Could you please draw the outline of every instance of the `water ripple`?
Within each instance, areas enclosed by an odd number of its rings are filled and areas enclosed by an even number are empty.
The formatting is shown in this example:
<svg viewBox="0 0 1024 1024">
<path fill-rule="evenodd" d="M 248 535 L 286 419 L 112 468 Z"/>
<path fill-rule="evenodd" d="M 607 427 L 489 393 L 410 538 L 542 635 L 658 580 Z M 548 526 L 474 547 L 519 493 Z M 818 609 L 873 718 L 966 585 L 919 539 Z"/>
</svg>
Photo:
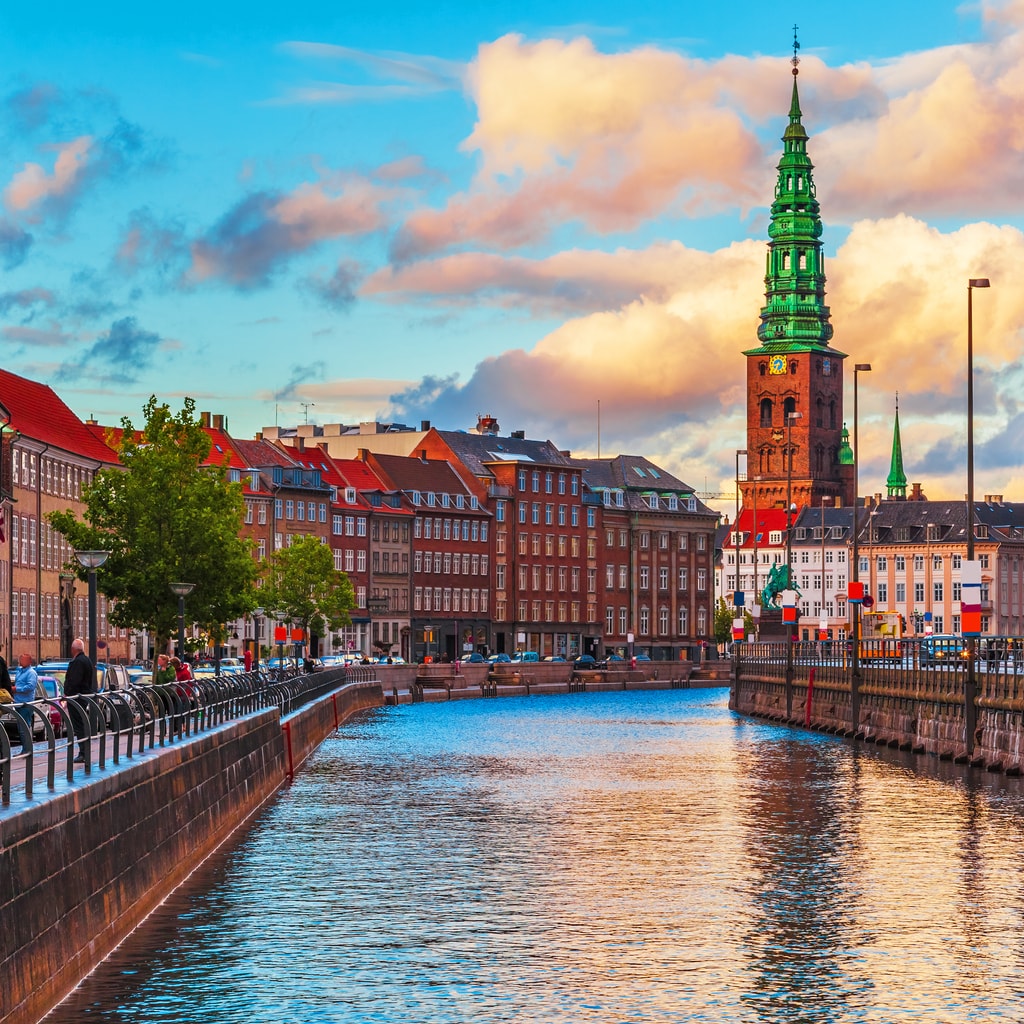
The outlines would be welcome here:
<svg viewBox="0 0 1024 1024">
<path fill-rule="evenodd" d="M 407 706 L 371 712 L 344 726 L 232 850 L 203 870 L 195 887 L 179 895 L 49 1018 L 55 1024 L 81 1019 L 152 1024 L 181 1021 L 268 1024 L 375 1022 L 618 1024 L 629 1022 L 944 1022 L 1024 1020 L 1024 791 L 1019 784 L 924 759 L 738 719 L 727 710 L 724 690 L 580 695 Z"/>
</svg>

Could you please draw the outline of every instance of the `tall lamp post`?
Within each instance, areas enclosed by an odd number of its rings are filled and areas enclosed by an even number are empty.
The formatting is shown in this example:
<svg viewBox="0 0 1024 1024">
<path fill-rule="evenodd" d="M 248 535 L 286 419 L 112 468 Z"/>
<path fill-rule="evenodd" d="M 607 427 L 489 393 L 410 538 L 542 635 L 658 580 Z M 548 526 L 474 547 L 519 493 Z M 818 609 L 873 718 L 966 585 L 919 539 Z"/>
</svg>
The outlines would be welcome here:
<svg viewBox="0 0 1024 1024">
<path fill-rule="evenodd" d="M 169 584 L 171 590 L 178 598 L 178 656 L 183 662 L 185 658 L 185 621 L 184 617 L 185 597 L 194 590 L 195 584 L 183 582 L 173 582 Z"/>
<path fill-rule="evenodd" d="M 974 288 L 990 288 L 990 280 L 982 278 L 968 280 L 967 302 L 967 437 L 966 554 L 970 572 L 974 573 L 974 497 L 973 364 L 973 310 L 972 297 Z M 975 671 L 976 637 L 980 632 L 980 603 L 977 623 L 968 636 L 964 626 L 963 608 L 961 614 L 961 630 L 967 641 L 967 674 L 965 686 L 965 744 L 968 757 L 973 754 L 976 725 L 976 675 Z M 976 590 L 980 601 L 980 587 L 971 586 L 970 590 Z M 962 586 L 962 593 L 965 597 L 967 592 Z M 976 575 L 970 577 L 973 584 Z M 980 585 L 980 572 L 977 579 Z"/>
<path fill-rule="evenodd" d="M 859 579 L 859 527 L 858 520 L 859 486 L 858 482 L 859 464 L 858 433 L 858 376 L 860 372 L 868 372 L 872 370 L 871 364 L 863 363 L 854 365 L 854 433 L 853 450 L 854 456 L 853 479 L 852 561 L 851 584 L 857 584 Z M 854 737 L 859 733 L 860 711 L 860 688 L 859 629 L 860 601 L 861 595 L 854 585 L 851 596 L 857 599 L 848 601 L 851 619 L 852 646 L 851 663 L 851 727 Z"/>
<path fill-rule="evenodd" d="M 802 414 L 798 411 L 786 412 L 787 495 L 786 502 L 786 584 L 787 590 L 793 591 L 792 552 L 792 515 L 794 508 L 792 501 L 792 473 L 793 451 L 791 436 L 793 422 L 801 418 Z M 793 648 L 793 631 L 796 627 L 796 621 L 791 624 L 787 623 L 786 642 L 786 691 L 787 719 L 792 718 Z M 785 623 L 786 614 L 784 602 L 783 619 Z"/>
<path fill-rule="evenodd" d="M 736 495 L 735 499 L 736 507 L 734 525 L 734 551 L 736 562 L 736 570 L 733 602 L 738 614 L 740 614 L 736 602 L 736 593 L 742 590 L 740 582 L 740 551 L 741 547 L 739 526 L 740 514 L 740 460 L 741 456 L 748 458 L 748 450 L 736 449 Z"/>
<path fill-rule="evenodd" d="M 253 610 L 255 645 L 253 664 L 253 670 L 258 672 L 259 668 L 260 655 L 261 633 L 262 616 L 264 615 L 264 608 L 258 607 Z"/>
<path fill-rule="evenodd" d="M 110 555 L 110 551 L 102 550 L 75 551 L 75 557 L 88 572 L 88 628 L 89 658 L 95 668 L 97 660 L 97 584 L 96 570 L 104 564 Z"/>
</svg>

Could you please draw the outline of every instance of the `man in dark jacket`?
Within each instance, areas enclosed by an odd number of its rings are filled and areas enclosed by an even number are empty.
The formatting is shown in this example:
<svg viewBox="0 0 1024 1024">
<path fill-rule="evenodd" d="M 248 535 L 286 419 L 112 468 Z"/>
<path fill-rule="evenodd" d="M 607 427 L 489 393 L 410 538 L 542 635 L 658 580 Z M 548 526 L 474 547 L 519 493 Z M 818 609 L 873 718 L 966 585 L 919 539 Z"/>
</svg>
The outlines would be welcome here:
<svg viewBox="0 0 1024 1024">
<path fill-rule="evenodd" d="M 71 649 L 73 657 L 69 664 L 65 675 L 64 690 L 66 697 L 77 697 L 81 695 L 94 695 L 96 691 L 96 675 L 95 668 L 86 653 L 84 641 L 80 638 L 75 638 L 72 643 Z M 70 712 L 75 735 L 79 742 L 79 751 L 74 760 L 79 763 L 85 763 L 89 753 L 88 731 L 84 717 L 90 713 L 89 701 L 77 701 L 82 708 L 82 714 L 78 714 L 74 711 Z M 94 712 L 91 718 L 95 718 Z"/>
</svg>

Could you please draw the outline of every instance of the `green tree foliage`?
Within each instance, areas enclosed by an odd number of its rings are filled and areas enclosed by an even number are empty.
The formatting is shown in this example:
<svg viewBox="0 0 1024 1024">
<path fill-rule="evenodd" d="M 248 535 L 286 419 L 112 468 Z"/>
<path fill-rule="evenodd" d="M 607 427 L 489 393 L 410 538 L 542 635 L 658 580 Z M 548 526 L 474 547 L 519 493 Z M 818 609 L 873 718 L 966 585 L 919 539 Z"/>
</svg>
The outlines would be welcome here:
<svg viewBox="0 0 1024 1024">
<path fill-rule="evenodd" d="M 334 569 L 332 550 L 312 535 L 293 539 L 290 546 L 274 552 L 266 561 L 264 569 L 264 584 L 259 596 L 268 612 L 281 611 L 294 624 L 313 634 L 324 636 L 328 628 L 335 629 L 350 623 L 349 610 L 355 606 L 354 590 L 346 573 Z"/>
<path fill-rule="evenodd" d="M 734 609 L 729 606 L 723 598 L 719 598 L 714 614 L 713 629 L 715 640 L 719 643 L 726 643 L 732 641 L 732 625 L 735 614 Z M 743 614 L 744 624 L 744 636 L 752 635 L 754 628 L 754 622 L 752 614 L 744 608 Z"/>
<path fill-rule="evenodd" d="M 158 649 L 177 629 L 178 599 L 169 589 L 169 582 L 188 582 L 196 585 L 186 599 L 186 617 L 220 639 L 224 623 L 243 614 L 256 605 L 254 583 L 258 573 L 250 541 L 240 536 L 245 506 L 241 485 L 228 481 L 227 460 L 207 466 L 212 443 L 195 416 L 195 402 L 188 397 L 177 415 L 153 396 L 145 406 L 146 425 L 138 435 L 129 418 L 123 418 L 120 438 L 112 430 L 107 441 L 117 450 L 122 467 L 100 470 L 85 493 L 85 521 L 78 520 L 71 510 L 49 514 L 49 522 L 76 549 L 109 549 L 110 557 L 97 572 L 98 589 L 117 602 L 109 617 L 116 626 L 148 629 L 156 635 Z"/>
</svg>

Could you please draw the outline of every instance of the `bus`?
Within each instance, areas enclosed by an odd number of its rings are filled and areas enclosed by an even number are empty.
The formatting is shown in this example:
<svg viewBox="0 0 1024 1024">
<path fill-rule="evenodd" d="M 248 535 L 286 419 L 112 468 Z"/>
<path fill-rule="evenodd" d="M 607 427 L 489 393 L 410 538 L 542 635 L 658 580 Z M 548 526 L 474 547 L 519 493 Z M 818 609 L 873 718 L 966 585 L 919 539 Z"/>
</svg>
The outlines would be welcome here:
<svg viewBox="0 0 1024 1024">
<path fill-rule="evenodd" d="M 904 627 L 903 618 L 898 612 L 882 611 L 864 611 L 860 617 L 860 633 L 859 656 L 860 660 L 899 660 L 901 656 L 901 643 Z"/>
</svg>

